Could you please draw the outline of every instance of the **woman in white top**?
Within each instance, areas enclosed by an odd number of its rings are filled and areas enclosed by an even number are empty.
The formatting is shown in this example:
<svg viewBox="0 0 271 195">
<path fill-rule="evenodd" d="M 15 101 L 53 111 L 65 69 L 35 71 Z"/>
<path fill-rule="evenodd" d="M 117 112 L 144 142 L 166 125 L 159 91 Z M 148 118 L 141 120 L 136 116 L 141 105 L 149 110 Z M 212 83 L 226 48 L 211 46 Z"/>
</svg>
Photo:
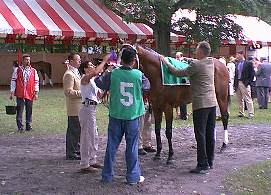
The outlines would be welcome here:
<svg viewBox="0 0 271 195">
<path fill-rule="evenodd" d="M 109 56 L 108 54 L 104 59 L 102 63 L 96 67 L 92 63 L 88 61 L 81 64 L 79 68 L 80 72 L 83 73 L 81 81 L 81 88 L 82 104 L 80 108 L 79 115 L 79 119 L 81 128 L 80 141 L 80 149 L 81 159 L 80 163 L 81 167 L 81 172 L 93 172 L 98 171 L 98 169 L 103 167 L 97 162 L 98 140 L 98 135 L 96 123 L 96 107 L 98 99 L 101 94 L 94 81 L 94 79 L 99 73 L 103 71 L 104 66 L 108 60 Z"/>
</svg>

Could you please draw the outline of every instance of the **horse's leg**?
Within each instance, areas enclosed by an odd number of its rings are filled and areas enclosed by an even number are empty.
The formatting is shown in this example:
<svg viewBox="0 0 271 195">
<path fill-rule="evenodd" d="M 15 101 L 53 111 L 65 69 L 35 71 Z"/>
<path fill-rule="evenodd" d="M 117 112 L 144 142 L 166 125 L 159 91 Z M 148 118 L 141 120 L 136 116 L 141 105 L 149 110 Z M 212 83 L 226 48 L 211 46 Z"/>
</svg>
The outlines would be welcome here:
<svg viewBox="0 0 271 195">
<path fill-rule="evenodd" d="M 160 160 L 161 157 L 160 156 L 162 148 L 161 136 L 160 132 L 161 128 L 162 116 L 162 112 L 161 110 L 156 107 L 158 106 L 153 105 L 153 111 L 155 122 L 155 131 L 157 146 L 157 150 L 156 154 L 154 158 L 154 160 Z"/>
<path fill-rule="evenodd" d="M 227 147 L 227 145 L 229 141 L 228 134 L 228 121 L 229 117 L 228 110 L 228 103 L 227 96 L 223 98 L 219 98 L 218 101 L 219 106 L 221 114 L 221 117 L 224 129 L 224 138 L 223 143 L 220 150 L 221 154 Z"/>
<path fill-rule="evenodd" d="M 172 144 L 172 129 L 173 113 L 173 108 L 169 106 L 167 106 L 165 110 L 166 127 L 166 137 L 168 141 L 169 151 L 167 162 L 167 164 L 172 164 L 173 154 L 174 154 Z"/>
</svg>

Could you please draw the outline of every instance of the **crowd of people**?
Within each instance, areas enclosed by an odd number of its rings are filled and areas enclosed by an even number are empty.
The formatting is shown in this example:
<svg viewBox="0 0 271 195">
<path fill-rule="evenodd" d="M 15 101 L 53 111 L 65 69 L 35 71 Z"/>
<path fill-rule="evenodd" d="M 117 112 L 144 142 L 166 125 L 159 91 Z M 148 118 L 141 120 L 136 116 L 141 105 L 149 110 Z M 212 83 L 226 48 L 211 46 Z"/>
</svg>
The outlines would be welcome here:
<svg viewBox="0 0 271 195">
<path fill-rule="evenodd" d="M 65 62 L 66 70 L 63 77 L 63 87 L 66 101 L 67 115 L 66 150 L 66 160 L 80 160 L 81 172 L 87 172 L 92 173 L 102 169 L 102 182 L 111 182 L 113 178 L 115 157 L 118 147 L 124 135 L 126 143 L 125 157 L 127 169 L 126 176 L 127 183 L 134 184 L 145 181 L 140 169 L 138 155 L 144 155 L 150 152 L 157 152 L 151 142 L 151 125 L 153 118 L 147 94 L 150 89 L 150 82 L 140 70 L 133 68 L 136 61 L 136 51 L 132 48 L 126 48 L 121 51 L 120 66 L 112 70 L 103 72 L 105 65 L 110 60 L 110 54 L 106 55 L 101 63 L 97 65 L 89 61 L 81 63 L 80 55 L 76 53 L 71 53 Z M 191 84 L 194 132 L 197 144 L 197 166 L 189 172 L 194 173 L 203 173 L 213 168 L 214 160 L 216 111 L 217 103 L 214 82 L 214 60 L 209 56 L 212 50 L 208 42 L 199 42 L 196 49 L 196 59 L 190 59 L 190 65 L 185 69 L 175 69 L 162 55 L 160 58 L 172 73 L 178 76 L 188 76 Z M 220 59 L 229 69 L 229 94 L 231 98 L 236 92 L 239 108 L 238 117 L 245 117 L 245 107 L 248 113 L 247 118 L 254 118 L 253 98 L 250 91 L 252 87 L 256 87 L 259 109 L 267 109 L 270 86 L 271 67 L 266 58 L 245 60 L 244 51 L 237 51 L 236 57 L 230 57 L 227 64 L 226 59 Z M 31 124 L 33 100 L 37 99 L 39 90 L 39 78 L 36 70 L 30 66 L 30 55 L 26 54 L 22 56 L 22 64 L 14 70 L 11 81 L 10 99 L 16 96 L 17 106 L 17 113 L 16 118 L 18 131 L 23 132 L 22 114 L 25 105 L 26 109 L 26 131 L 32 130 Z M 96 124 L 96 113 L 97 105 L 105 92 L 109 92 L 109 120 L 107 138 L 107 145 L 103 164 L 97 161 L 98 147 L 98 128 Z M 187 120 L 187 105 L 180 104 L 180 110 L 176 110 L 177 117 L 183 120 Z M 176 60 L 184 60 L 183 54 L 179 51 L 176 55 Z"/>
</svg>

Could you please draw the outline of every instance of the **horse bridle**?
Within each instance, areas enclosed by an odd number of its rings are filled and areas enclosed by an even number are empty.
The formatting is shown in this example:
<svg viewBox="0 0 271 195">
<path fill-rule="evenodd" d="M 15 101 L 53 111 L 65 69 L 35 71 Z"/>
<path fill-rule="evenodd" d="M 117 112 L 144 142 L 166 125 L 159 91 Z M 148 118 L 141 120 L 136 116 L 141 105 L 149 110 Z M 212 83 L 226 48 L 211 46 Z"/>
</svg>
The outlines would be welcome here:
<svg viewBox="0 0 271 195">
<path fill-rule="evenodd" d="M 124 43 L 122 46 L 118 59 L 117 64 L 121 63 L 120 62 L 121 57 L 122 53 L 123 50 L 126 46 L 130 48 L 136 52 L 136 59 L 137 65 L 137 69 L 140 69 L 140 65 L 139 60 L 138 52 L 135 46 L 130 44 Z"/>
</svg>

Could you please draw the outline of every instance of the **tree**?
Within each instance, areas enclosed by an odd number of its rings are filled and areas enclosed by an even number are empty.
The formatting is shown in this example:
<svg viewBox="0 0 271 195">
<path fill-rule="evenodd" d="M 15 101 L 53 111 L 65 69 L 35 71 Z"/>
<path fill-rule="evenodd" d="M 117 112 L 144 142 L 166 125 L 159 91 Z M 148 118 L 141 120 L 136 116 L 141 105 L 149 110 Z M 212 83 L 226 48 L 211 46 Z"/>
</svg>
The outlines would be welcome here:
<svg viewBox="0 0 271 195">
<path fill-rule="evenodd" d="M 238 39 L 242 39 L 242 35 L 240 33 L 241 27 L 234 23 L 227 15 L 230 14 L 237 14 L 257 16 L 267 16 L 269 13 L 271 4 L 270 0 L 102 0 L 103 3 L 118 15 L 128 22 L 136 22 L 143 23 L 151 27 L 153 30 L 158 52 L 159 52 L 165 55 L 170 55 L 170 31 L 173 31 L 177 34 L 185 35 L 187 41 L 193 41 L 208 40 L 215 49 L 220 44 L 222 40 L 231 38 Z M 171 22 L 172 16 L 178 9 L 185 9 L 194 10 L 197 16 L 195 21 L 191 21 L 187 19 L 183 18 L 173 23 Z"/>
</svg>

